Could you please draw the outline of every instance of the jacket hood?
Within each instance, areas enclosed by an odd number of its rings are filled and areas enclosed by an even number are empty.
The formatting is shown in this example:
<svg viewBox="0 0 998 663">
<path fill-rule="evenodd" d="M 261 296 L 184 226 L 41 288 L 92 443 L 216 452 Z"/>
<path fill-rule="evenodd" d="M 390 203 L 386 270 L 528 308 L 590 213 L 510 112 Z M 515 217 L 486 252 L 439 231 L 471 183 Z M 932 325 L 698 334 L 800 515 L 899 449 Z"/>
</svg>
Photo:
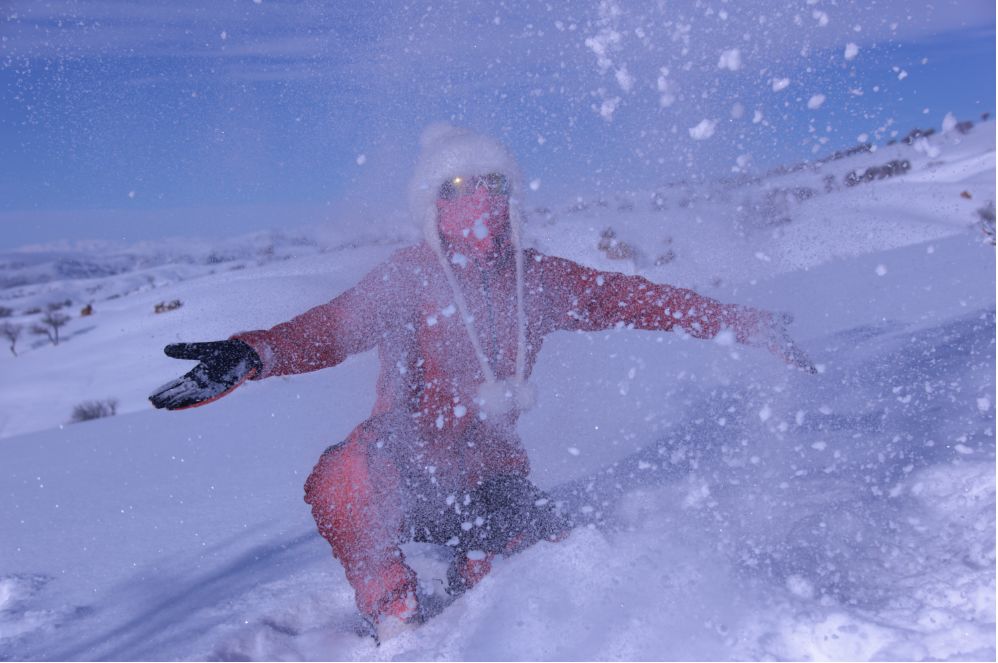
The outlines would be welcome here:
<svg viewBox="0 0 998 663">
<path fill-rule="evenodd" d="M 485 380 L 480 387 L 476 402 L 483 417 L 508 411 L 513 408 L 523 410 L 531 408 L 535 399 L 533 386 L 526 383 L 526 317 L 524 305 L 524 268 L 520 230 L 522 214 L 520 203 L 522 180 L 516 161 L 505 147 L 493 139 L 459 127 L 441 123 L 426 127 L 420 138 L 421 150 L 408 191 L 410 213 L 414 221 L 421 224 L 426 241 L 435 253 L 452 292 Z M 509 204 L 509 219 L 516 269 L 517 345 L 516 368 L 514 377 L 503 380 L 498 378 L 483 351 L 463 293 L 442 246 L 437 224 L 436 200 L 441 186 L 446 180 L 461 176 L 485 175 L 491 173 L 502 173 L 510 185 Z"/>
</svg>

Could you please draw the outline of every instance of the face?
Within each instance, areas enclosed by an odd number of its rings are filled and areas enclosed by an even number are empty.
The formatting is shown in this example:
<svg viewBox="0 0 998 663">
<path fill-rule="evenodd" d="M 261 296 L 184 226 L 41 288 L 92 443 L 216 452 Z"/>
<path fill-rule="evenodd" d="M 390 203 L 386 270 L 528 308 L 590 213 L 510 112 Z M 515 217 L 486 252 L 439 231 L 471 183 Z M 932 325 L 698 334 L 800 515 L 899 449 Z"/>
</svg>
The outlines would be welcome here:
<svg viewBox="0 0 998 663">
<path fill-rule="evenodd" d="M 442 186 L 441 193 L 436 202 L 438 215 L 438 227 L 445 244 L 451 251 L 464 254 L 469 257 L 484 260 L 494 259 L 499 256 L 509 240 L 509 200 L 504 178 L 502 187 L 488 182 L 483 178 L 468 178 L 475 181 L 466 182 L 459 177 Z"/>
</svg>

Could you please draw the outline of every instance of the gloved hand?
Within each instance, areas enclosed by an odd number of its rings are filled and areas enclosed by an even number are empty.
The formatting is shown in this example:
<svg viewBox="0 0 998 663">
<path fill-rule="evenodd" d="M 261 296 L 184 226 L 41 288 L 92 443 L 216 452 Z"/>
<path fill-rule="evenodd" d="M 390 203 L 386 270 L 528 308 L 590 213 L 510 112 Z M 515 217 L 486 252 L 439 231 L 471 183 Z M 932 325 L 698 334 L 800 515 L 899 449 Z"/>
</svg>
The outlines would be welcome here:
<svg viewBox="0 0 998 663">
<path fill-rule="evenodd" d="M 176 410 L 207 404 L 225 395 L 263 369 L 257 352 L 242 340 L 227 340 L 212 342 L 170 344 L 163 349 L 167 356 L 178 359 L 199 360 L 199 364 L 183 376 L 162 386 L 148 397 L 155 407 Z"/>
<path fill-rule="evenodd" d="M 760 345 L 767 348 L 771 352 L 784 360 L 787 364 L 813 374 L 818 372 L 817 368 L 806 354 L 794 341 L 786 330 L 786 326 L 792 323 L 793 318 L 789 313 L 774 314 L 771 320 L 757 338 Z"/>
</svg>

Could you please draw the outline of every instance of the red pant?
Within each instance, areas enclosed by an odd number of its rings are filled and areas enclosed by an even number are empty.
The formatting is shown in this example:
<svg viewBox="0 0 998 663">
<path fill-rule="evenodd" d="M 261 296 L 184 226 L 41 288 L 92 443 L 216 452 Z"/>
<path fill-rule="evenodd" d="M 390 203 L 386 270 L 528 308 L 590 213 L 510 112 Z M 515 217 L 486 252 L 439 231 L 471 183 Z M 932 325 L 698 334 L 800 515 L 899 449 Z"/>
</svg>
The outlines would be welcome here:
<svg viewBox="0 0 998 663">
<path fill-rule="evenodd" d="M 320 533 L 332 546 L 334 556 L 343 563 L 348 581 L 355 588 L 357 605 L 362 614 L 372 617 L 401 610 L 407 596 L 416 592 L 416 574 L 406 565 L 400 547 L 404 523 L 398 470 L 385 454 L 371 454 L 361 436 L 354 433 L 345 443 L 330 448 L 322 455 L 305 485 L 305 501 L 310 504 Z"/>
<path fill-rule="evenodd" d="M 501 470 L 470 490 L 441 487 L 438 475 L 428 474 L 415 449 L 405 444 L 412 432 L 371 420 L 357 428 L 343 444 L 326 449 L 305 484 L 305 501 L 310 505 L 320 533 L 332 546 L 334 556 L 343 563 L 348 581 L 355 588 L 357 605 L 361 613 L 376 620 L 383 614 L 403 616 L 411 611 L 416 590 L 416 575 L 405 561 L 399 545 L 408 540 L 447 544 L 457 553 L 450 577 L 452 590 L 463 591 L 487 573 L 492 554 L 517 552 L 543 538 L 558 539 L 569 529 L 545 494 L 521 475 Z M 471 550 L 486 554 L 477 556 L 470 564 L 467 555 Z"/>
</svg>

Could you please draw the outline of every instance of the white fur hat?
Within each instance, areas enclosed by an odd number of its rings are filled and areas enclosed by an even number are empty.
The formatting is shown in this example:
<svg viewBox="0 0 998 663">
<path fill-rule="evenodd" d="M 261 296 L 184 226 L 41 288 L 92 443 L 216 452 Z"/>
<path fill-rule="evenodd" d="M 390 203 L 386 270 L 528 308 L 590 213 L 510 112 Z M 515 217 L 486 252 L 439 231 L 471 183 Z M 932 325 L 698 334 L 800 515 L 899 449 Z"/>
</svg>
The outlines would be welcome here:
<svg viewBox="0 0 998 663">
<path fill-rule="evenodd" d="M 409 210 L 412 218 L 424 226 L 435 223 L 436 213 L 435 202 L 441 185 L 447 180 L 461 176 L 483 175 L 496 172 L 505 175 L 510 185 L 511 220 L 517 218 L 519 196 L 521 191 L 521 174 L 515 159 L 503 145 L 493 139 L 466 129 L 442 123 L 428 125 L 420 137 L 421 150 L 408 191 Z"/>
</svg>

